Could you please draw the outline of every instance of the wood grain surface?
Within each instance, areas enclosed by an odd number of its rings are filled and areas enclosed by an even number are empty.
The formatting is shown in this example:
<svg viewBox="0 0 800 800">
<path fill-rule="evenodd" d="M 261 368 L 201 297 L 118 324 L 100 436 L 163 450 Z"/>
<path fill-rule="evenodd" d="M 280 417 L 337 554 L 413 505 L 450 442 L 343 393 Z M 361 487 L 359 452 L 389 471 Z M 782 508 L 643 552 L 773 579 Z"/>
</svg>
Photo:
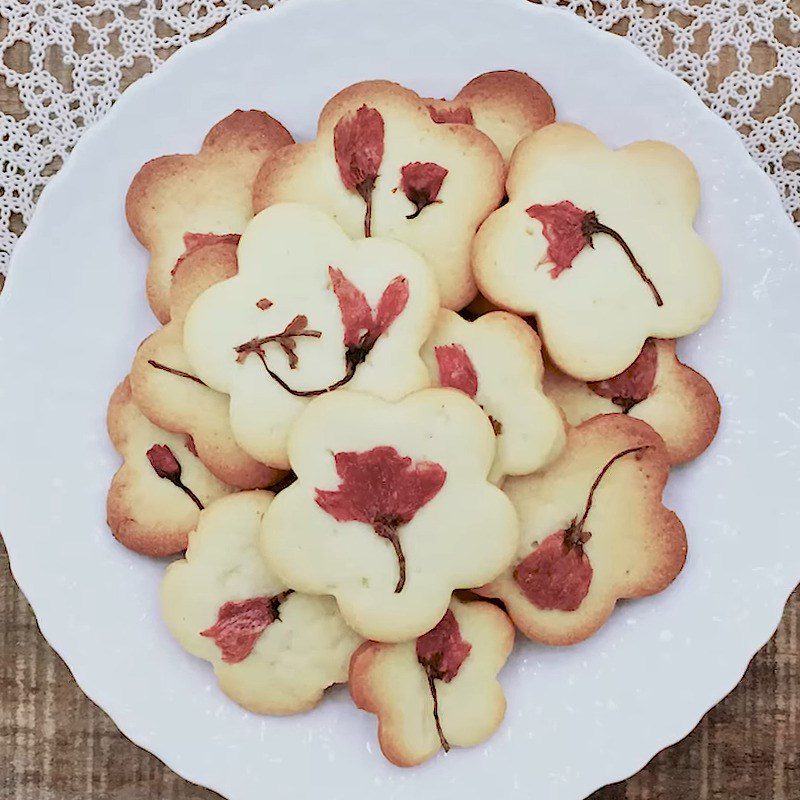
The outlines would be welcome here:
<svg viewBox="0 0 800 800">
<path fill-rule="evenodd" d="M 211 800 L 219 796 L 181 780 L 152 756 L 125 740 L 107 716 L 82 695 L 65 666 L 41 637 L 31 610 L 11 578 L 5 549 L 0 543 L 0 800 Z M 702 719 L 696 729 L 682 742 L 660 753 L 639 773 L 625 782 L 597 791 L 590 800 L 800 800 L 800 655 L 798 651 L 798 627 L 800 623 L 800 590 L 790 600 L 777 633 L 756 656 L 738 688 Z M 10 114 L 20 114 L 19 98 L 0 83 L 0 109 Z M 735 51 L 722 57 L 711 78 L 718 81 L 735 68 Z M 784 98 L 779 91 L 762 98 L 764 115 L 779 107 Z M 125 77 L 126 84 L 143 74 L 146 66 L 137 63 Z M 265 795 L 280 799 L 280 793 L 265 788 Z M 15 220 L 15 229 L 21 233 L 22 220 Z M 800 47 L 800 31 L 791 43 Z M 576 741 L 575 756 L 580 759 L 580 743 Z M 765 45 L 764 59 L 770 58 Z"/>
</svg>

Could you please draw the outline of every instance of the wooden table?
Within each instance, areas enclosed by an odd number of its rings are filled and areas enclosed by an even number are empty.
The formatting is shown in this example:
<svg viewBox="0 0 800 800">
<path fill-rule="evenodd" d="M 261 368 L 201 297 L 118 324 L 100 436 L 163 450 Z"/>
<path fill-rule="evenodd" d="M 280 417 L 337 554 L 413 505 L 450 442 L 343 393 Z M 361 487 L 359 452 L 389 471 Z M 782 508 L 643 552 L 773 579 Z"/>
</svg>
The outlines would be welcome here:
<svg viewBox="0 0 800 800">
<path fill-rule="evenodd" d="M 106 715 L 82 694 L 64 665 L 41 637 L 31 610 L 11 578 L 5 550 L 0 543 L 0 800 L 210 800 L 219 796 L 183 781 L 154 758 L 125 739 Z M 800 623 L 800 590 L 790 600 L 778 631 L 764 649 L 757 654 L 738 689 L 708 714 L 686 740 L 656 756 L 646 768 L 629 780 L 594 793 L 593 800 L 800 800 L 800 662 L 798 631 Z M 0 109 L 14 115 L 22 111 L 19 98 L 0 82 Z M 733 71 L 735 53 L 723 57 L 711 76 L 717 80 Z M 140 76 L 145 69 L 134 66 L 125 77 L 126 84 Z M 776 109 L 784 99 L 777 94 L 764 102 Z M 754 63 L 770 54 L 754 52 Z M 795 34 L 793 44 L 800 46 L 800 34 Z M 576 758 L 580 758 L 580 744 L 576 743 Z"/>
</svg>

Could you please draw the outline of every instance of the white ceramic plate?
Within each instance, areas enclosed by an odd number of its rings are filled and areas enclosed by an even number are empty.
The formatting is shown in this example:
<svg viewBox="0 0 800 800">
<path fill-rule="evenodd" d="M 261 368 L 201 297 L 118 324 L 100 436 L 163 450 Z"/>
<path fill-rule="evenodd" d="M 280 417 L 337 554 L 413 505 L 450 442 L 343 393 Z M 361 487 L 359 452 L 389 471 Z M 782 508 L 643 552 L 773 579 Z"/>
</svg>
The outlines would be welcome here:
<svg viewBox="0 0 800 800">
<path fill-rule="evenodd" d="M 601 785 L 627 777 L 665 746 L 682 737 L 740 678 L 750 658 L 776 628 L 787 595 L 800 577 L 800 397 L 797 301 L 800 296 L 800 243 L 767 178 L 750 161 L 734 132 L 711 114 L 683 83 L 656 68 L 623 40 L 598 32 L 573 16 L 511 0 L 347 0 L 293 0 L 273 11 L 236 21 L 214 36 L 181 51 L 159 72 L 138 82 L 84 138 L 41 199 L 35 218 L 17 248 L 0 309 L 0 520 L 15 576 L 32 604 L 44 635 L 63 657 L 86 693 L 111 715 L 124 733 L 187 778 L 237 800 L 277 796 L 284 800 L 383 798 L 505 797 L 581 798 Z M 163 564 L 134 556 L 115 543 L 104 524 L 105 492 L 118 461 L 106 439 L 104 416 L 108 396 L 129 365 L 137 343 L 155 326 L 144 300 L 145 255 L 127 231 L 122 211 L 126 186 L 141 163 L 161 153 L 193 151 L 210 125 L 235 108 L 264 107 L 300 137 L 312 136 L 318 111 L 330 94 L 357 79 L 393 78 L 426 94 L 449 95 L 475 74 L 498 68 L 526 69 L 552 92 L 561 118 L 589 125 L 613 146 L 648 137 L 666 139 L 685 150 L 700 170 L 704 201 L 698 225 L 725 267 L 725 299 L 712 325 L 683 344 L 682 353 L 712 379 L 724 402 L 723 424 L 716 442 L 702 459 L 672 476 L 667 498 L 687 524 L 690 558 L 681 578 L 660 597 L 622 604 L 598 636 L 573 649 L 549 649 L 521 642 L 502 675 L 510 709 L 502 729 L 484 747 L 452 753 L 416 770 L 402 771 L 385 763 L 375 743 L 375 720 L 352 707 L 344 690 L 335 691 L 316 712 L 289 719 L 263 719 L 244 713 L 219 693 L 207 665 L 183 654 L 159 621 L 157 594 Z"/>
</svg>

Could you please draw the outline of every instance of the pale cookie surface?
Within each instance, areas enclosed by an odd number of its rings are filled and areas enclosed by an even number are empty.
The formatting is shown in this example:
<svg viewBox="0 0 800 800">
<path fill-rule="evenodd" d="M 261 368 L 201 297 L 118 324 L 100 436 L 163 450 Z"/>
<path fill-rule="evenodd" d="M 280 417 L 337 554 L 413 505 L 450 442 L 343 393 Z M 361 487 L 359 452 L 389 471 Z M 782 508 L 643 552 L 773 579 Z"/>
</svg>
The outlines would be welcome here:
<svg viewBox="0 0 800 800">
<path fill-rule="evenodd" d="M 141 344 L 135 356 L 130 376 L 131 389 L 135 403 L 148 419 L 162 429 L 191 435 L 198 456 L 214 475 L 227 484 L 242 489 L 262 488 L 271 485 L 283 474 L 260 463 L 240 448 L 234 438 L 230 423 L 229 397 L 208 387 L 194 375 L 183 347 L 183 324 L 188 308 L 205 289 L 237 274 L 236 247 L 235 242 L 218 242 L 199 247 L 183 259 L 175 273 L 170 292 L 170 321 Z"/>
<path fill-rule="evenodd" d="M 281 124 L 263 111 L 235 111 L 210 129 L 198 154 L 164 156 L 146 163 L 135 176 L 126 197 L 126 214 L 131 231 L 151 255 L 147 279 L 147 296 L 154 313 L 162 323 L 169 319 L 169 289 L 172 269 L 183 252 L 185 234 L 223 234 L 240 233 L 252 215 L 251 197 L 253 181 L 264 160 L 278 149 L 293 143 L 293 139 Z"/>
<path fill-rule="evenodd" d="M 648 340 L 634 364 L 618 377 L 597 383 L 588 383 L 570 378 L 551 365 L 546 365 L 543 384 L 545 393 L 560 406 L 569 424 L 576 425 L 599 414 L 624 413 L 647 422 L 664 440 L 671 464 L 684 463 L 697 457 L 709 446 L 717 431 L 720 419 L 720 403 L 713 388 L 706 378 L 681 362 L 676 355 L 675 340 Z"/>
<path fill-rule="evenodd" d="M 480 408 L 459 391 L 429 388 L 393 404 L 356 392 L 339 392 L 314 400 L 292 430 L 289 447 L 291 465 L 298 476 L 297 482 L 279 494 L 264 520 L 262 549 L 272 568 L 299 591 L 334 595 L 347 622 L 365 637 L 380 641 L 404 641 L 430 630 L 445 613 L 453 589 L 479 586 L 507 568 L 517 548 L 518 530 L 514 509 L 506 496 L 486 479 L 496 451 L 492 426 Z"/>
<path fill-rule="evenodd" d="M 238 246 L 238 275 L 208 288 L 191 307 L 184 324 L 184 347 L 194 371 L 209 386 L 231 396 L 230 417 L 237 443 L 256 460 L 284 470 L 289 467 L 286 449 L 288 430 L 312 397 L 341 385 L 395 400 L 430 383 L 419 351 L 434 323 L 438 305 L 435 280 L 422 258 L 402 243 L 378 238 L 352 240 L 328 217 L 312 207 L 283 203 L 263 211 L 249 224 Z"/>
<path fill-rule="evenodd" d="M 123 459 L 123 464 L 114 476 L 107 496 L 107 522 L 114 536 L 129 549 L 151 556 L 165 556 L 178 553 L 185 549 L 189 532 L 195 527 L 199 513 L 198 501 L 203 506 L 235 490 L 216 478 L 191 451 L 184 435 L 167 432 L 153 425 L 139 410 L 133 401 L 127 377 L 112 394 L 108 410 L 108 430 L 112 443 Z M 152 456 L 156 465 L 168 471 L 172 479 L 177 476 L 180 486 L 168 478 L 160 477 L 148 455 L 155 446 Z"/>
<path fill-rule="evenodd" d="M 510 158 L 516 145 L 526 136 L 555 121 L 556 114 L 552 99 L 543 87 L 526 73 L 512 70 L 486 72 L 467 83 L 452 100 L 426 98 L 432 120 L 441 123 L 471 124 L 491 138 L 507 162 Z"/>
<path fill-rule="evenodd" d="M 639 141 L 616 151 L 608 149 L 592 132 L 575 125 L 553 124 L 525 138 L 514 152 L 507 184 L 509 202 L 485 222 L 474 241 L 473 262 L 479 289 L 492 303 L 524 315 L 535 314 L 547 353 L 562 371 L 582 380 L 601 380 L 620 373 L 633 362 L 648 337 L 677 338 L 697 330 L 712 317 L 720 296 L 720 270 L 712 253 L 692 227 L 700 198 L 698 177 L 690 161 L 679 150 L 663 142 Z"/>
<path fill-rule="evenodd" d="M 668 476 L 669 462 L 662 439 L 644 422 L 619 414 L 595 417 L 568 432 L 567 445 L 560 459 L 537 475 L 508 479 L 503 487 L 518 513 L 521 530 L 520 543 L 515 562 L 502 576 L 480 590 L 481 594 L 502 599 L 514 623 L 528 638 L 548 644 L 563 645 L 581 641 L 599 629 L 611 613 L 618 599 L 648 596 L 666 588 L 681 571 L 686 555 L 686 535 L 678 516 L 663 506 L 661 496 Z"/>
<path fill-rule="evenodd" d="M 443 306 L 457 310 L 467 304 L 476 292 L 470 264 L 470 247 L 477 227 L 502 202 L 505 166 L 501 155 L 491 140 L 471 125 L 436 124 L 431 118 L 425 101 L 412 91 L 387 81 L 371 81 L 353 85 L 333 97 L 321 112 L 316 140 L 285 149 L 262 168 L 254 186 L 254 211 L 283 201 L 309 202 L 332 216 L 351 237 L 369 235 L 390 237 L 406 243 L 423 255 L 437 276 Z"/>
<path fill-rule="evenodd" d="M 514 628 L 507 616 L 493 604 L 476 601 L 465 603 L 454 598 L 446 615 L 433 631 L 417 640 L 395 644 L 367 642 L 356 651 L 350 664 L 350 690 L 356 706 L 377 716 L 380 746 L 385 756 L 398 766 L 415 766 L 431 758 L 444 746 L 470 747 L 485 741 L 497 730 L 505 714 L 506 701 L 497 676 L 513 648 Z"/>
<path fill-rule="evenodd" d="M 524 475 L 540 469 L 559 455 L 565 442 L 564 423 L 556 404 L 542 393 L 543 368 L 539 338 L 529 325 L 515 315 L 500 311 L 487 314 L 470 323 L 455 313 L 442 308 L 435 327 L 422 352 L 434 384 L 461 390 L 482 407 L 492 423 L 497 439 L 497 452 L 490 476 L 495 483 L 507 475 Z"/>
<path fill-rule="evenodd" d="M 253 491 L 239 493 L 215 502 L 201 514 L 196 530 L 192 533 L 185 559 L 168 566 L 162 588 L 162 611 L 165 622 L 181 646 L 190 653 L 211 663 L 223 692 L 245 709 L 264 714 L 294 714 L 311 708 L 321 701 L 326 687 L 347 681 L 349 659 L 362 640 L 345 625 L 331 597 L 313 597 L 292 592 L 266 567 L 258 551 L 259 526 L 273 496 L 270 492 Z"/>
</svg>

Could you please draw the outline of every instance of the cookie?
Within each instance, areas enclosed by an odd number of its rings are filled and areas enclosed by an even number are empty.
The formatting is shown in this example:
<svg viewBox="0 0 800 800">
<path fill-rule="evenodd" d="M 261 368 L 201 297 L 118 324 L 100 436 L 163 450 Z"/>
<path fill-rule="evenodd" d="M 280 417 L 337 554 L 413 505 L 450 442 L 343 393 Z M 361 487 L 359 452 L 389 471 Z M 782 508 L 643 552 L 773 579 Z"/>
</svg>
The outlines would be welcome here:
<svg viewBox="0 0 800 800">
<path fill-rule="evenodd" d="M 216 390 L 230 395 L 230 421 L 238 444 L 256 460 L 282 470 L 289 467 L 286 445 L 289 428 L 313 397 L 345 386 L 394 400 L 429 384 L 429 377 L 419 352 L 434 323 L 439 303 L 435 280 L 422 258 L 401 242 L 378 238 L 351 240 L 328 216 L 313 207 L 281 203 L 258 214 L 247 227 L 238 247 L 238 274 L 207 289 L 193 304 L 184 323 L 184 346 L 195 375 Z"/>
<path fill-rule="evenodd" d="M 235 491 L 215 477 L 194 454 L 186 436 L 165 431 L 152 424 L 139 410 L 133 401 L 127 377 L 112 394 L 108 410 L 108 430 L 112 443 L 123 459 L 123 464 L 113 477 L 107 498 L 107 522 L 115 538 L 131 550 L 150 556 L 166 556 L 182 552 L 186 547 L 188 534 L 195 527 L 200 510 L 214 500 Z"/>
<path fill-rule="evenodd" d="M 505 166 L 501 155 L 491 140 L 473 126 L 438 124 L 431 119 L 426 101 L 412 91 L 386 81 L 366 81 L 342 90 L 327 103 L 320 116 L 316 140 L 287 148 L 263 166 L 254 184 L 254 211 L 286 200 L 312 204 L 333 217 L 350 236 L 384 236 L 402 241 L 423 255 L 438 279 L 442 305 L 458 310 L 476 295 L 470 264 L 470 247 L 477 227 L 502 202 Z"/>
<path fill-rule="evenodd" d="M 700 198 L 698 177 L 690 161 L 679 150 L 663 142 L 639 141 L 616 151 L 608 149 L 592 132 L 575 125 L 553 124 L 525 138 L 514 151 L 507 184 L 509 201 L 483 224 L 474 242 L 473 263 L 479 290 L 490 302 L 523 315 L 535 315 L 545 348 L 559 369 L 577 379 L 595 381 L 617 375 L 631 365 L 648 337 L 677 338 L 697 330 L 711 318 L 720 297 L 720 269 L 712 253 L 692 227 Z"/>
<path fill-rule="evenodd" d="M 260 524 L 273 496 L 270 492 L 249 490 L 216 501 L 200 514 L 196 530 L 192 532 L 185 558 L 168 566 L 162 587 L 162 615 L 171 633 L 187 652 L 211 663 L 222 691 L 241 706 L 256 713 L 278 715 L 300 713 L 317 705 L 330 685 L 347 681 L 349 659 L 362 640 L 345 625 L 331 597 L 310 597 L 293 591 L 267 568 L 257 552 Z"/>
<path fill-rule="evenodd" d="M 495 456 L 495 437 L 489 420 L 476 404 L 456 389 L 427 389 L 393 404 L 361 393 L 342 391 L 313 400 L 291 431 L 289 447 L 290 462 L 299 479 L 277 496 L 264 520 L 262 550 L 272 569 L 296 589 L 313 594 L 333 594 L 347 623 L 367 639 L 404 642 L 430 630 L 445 614 L 453 589 L 480 586 L 507 568 L 517 548 L 518 530 L 515 512 L 507 497 L 486 479 Z"/>
<path fill-rule="evenodd" d="M 197 247 L 180 262 L 174 276 L 170 294 L 170 321 L 141 344 L 134 359 L 130 377 L 131 392 L 136 405 L 149 420 L 162 429 L 191 436 L 197 455 L 215 476 L 228 485 L 243 489 L 261 488 L 271 485 L 282 476 L 282 472 L 266 466 L 245 453 L 237 444 L 230 426 L 229 397 L 212 389 L 193 373 L 183 347 L 183 325 L 185 316 L 192 303 L 207 288 L 237 274 L 236 242 L 211 242 Z"/>
<path fill-rule="evenodd" d="M 488 415 L 496 434 L 497 452 L 489 479 L 497 483 L 506 475 L 524 475 L 540 469 L 559 455 L 565 442 L 564 424 L 561 413 L 555 403 L 544 395 L 542 388 L 543 365 L 539 338 L 526 322 L 515 315 L 500 311 L 489 313 L 470 323 L 454 312 L 441 309 L 434 330 L 421 351 L 434 384 L 460 390 L 476 401 Z"/>
<path fill-rule="evenodd" d="M 510 159 L 516 144 L 526 136 L 555 121 L 556 115 L 552 99 L 543 87 L 524 72 L 509 70 L 486 72 L 467 83 L 452 100 L 425 98 L 432 119 L 438 123 L 459 123 L 473 125 L 492 139 L 506 161 Z"/>
<path fill-rule="evenodd" d="M 493 604 L 484 602 L 463 602 L 453 599 L 448 610 L 435 628 L 413 641 L 393 644 L 366 642 L 354 653 L 350 666 L 350 691 L 356 706 L 378 717 L 380 746 L 386 758 L 400 767 L 416 766 L 431 758 L 442 748 L 475 746 L 489 738 L 498 728 L 505 714 L 506 701 L 497 676 L 513 648 L 514 628 L 507 616 Z"/>
<path fill-rule="evenodd" d="M 169 291 L 171 272 L 186 246 L 184 240 L 185 234 L 239 234 L 252 215 L 251 198 L 253 181 L 264 160 L 278 149 L 293 143 L 292 137 L 281 124 L 264 112 L 237 110 L 210 129 L 198 154 L 164 156 L 147 162 L 133 179 L 126 198 L 126 216 L 132 232 L 151 255 L 147 278 L 147 296 L 154 313 L 161 322 L 169 320 Z"/>
<path fill-rule="evenodd" d="M 545 393 L 560 406 L 569 424 L 577 425 L 596 415 L 617 412 L 644 420 L 661 436 L 666 446 L 671 464 L 680 464 L 696 458 L 708 447 L 716 434 L 720 419 L 720 402 L 711 384 L 700 374 L 683 363 L 677 358 L 674 340 L 648 340 L 632 366 L 618 376 L 601 382 L 587 383 L 570 378 L 551 365 L 546 365 L 543 384 Z"/>
<path fill-rule="evenodd" d="M 619 599 L 649 596 L 666 588 L 682 570 L 687 548 L 685 530 L 677 516 L 662 505 L 662 493 L 668 477 L 669 458 L 662 440 L 645 422 L 618 413 L 594 417 L 569 431 L 564 453 L 551 467 L 535 475 L 508 479 L 503 487 L 520 517 L 521 537 L 515 563 L 499 578 L 478 591 L 483 595 L 501 599 L 516 626 L 530 639 L 552 645 L 573 644 L 589 637 L 603 625 Z"/>
</svg>

